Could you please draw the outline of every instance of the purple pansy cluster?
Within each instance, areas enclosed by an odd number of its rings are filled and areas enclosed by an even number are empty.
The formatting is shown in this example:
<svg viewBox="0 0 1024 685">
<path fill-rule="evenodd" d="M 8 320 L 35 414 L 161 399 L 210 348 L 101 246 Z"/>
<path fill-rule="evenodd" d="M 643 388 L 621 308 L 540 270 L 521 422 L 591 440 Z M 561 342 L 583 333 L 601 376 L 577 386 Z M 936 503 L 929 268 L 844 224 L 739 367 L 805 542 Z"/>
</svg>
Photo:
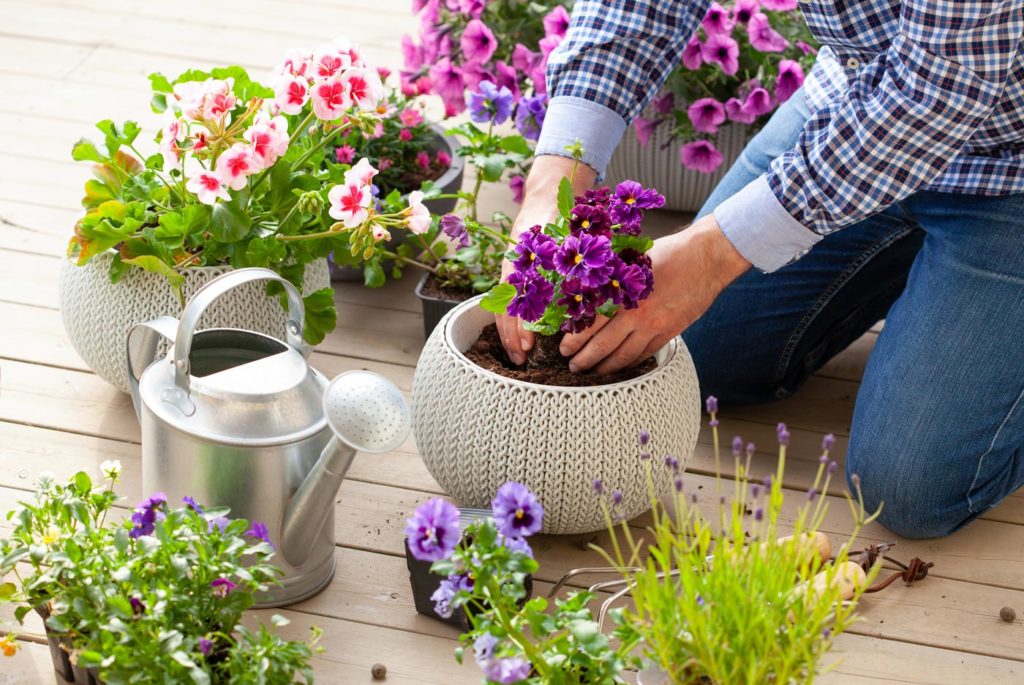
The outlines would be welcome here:
<svg viewBox="0 0 1024 685">
<path fill-rule="evenodd" d="M 612 190 L 607 187 L 586 191 L 582 197 L 575 198 L 575 204 L 564 221 L 565 237 L 558 237 L 560 227 L 555 225 L 553 235 L 538 225 L 524 232 L 510 254 L 515 270 L 505 279 L 516 291 L 507 307 L 507 313 L 528 322 L 536 322 L 544 318 L 565 333 L 577 333 L 593 325 L 599 312 L 609 314 L 619 307 L 633 309 L 653 291 L 653 275 L 650 259 L 632 238 L 640 234 L 645 210 L 662 207 L 665 199 L 655 190 L 646 188 L 634 181 L 625 181 Z"/>
<path fill-rule="evenodd" d="M 137 538 L 146 535 L 150 535 L 154 532 L 156 521 L 164 518 L 165 514 L 163 510 L 167 500 L 166 494 L 159 492 L 154 494 L 139 505 L 132 514 L 131 519 L 133 526 L 128 535 L 132 538 Z"/>
</svg>

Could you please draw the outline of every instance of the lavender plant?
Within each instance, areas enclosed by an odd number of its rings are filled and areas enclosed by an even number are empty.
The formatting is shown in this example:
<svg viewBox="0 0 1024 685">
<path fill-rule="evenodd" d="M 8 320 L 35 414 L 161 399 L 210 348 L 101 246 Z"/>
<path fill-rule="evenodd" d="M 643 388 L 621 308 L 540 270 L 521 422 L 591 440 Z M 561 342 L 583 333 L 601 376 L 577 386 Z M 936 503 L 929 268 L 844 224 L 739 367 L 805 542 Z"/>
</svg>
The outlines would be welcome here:
<svg viewBox="0 0 1024 685">
<path fill-rule="evenodd" d="M 590 592 L 575 593 L 551 607 L 545 598 L 526 599 L 525 578 L 539 568 L 526 538 L 541 530 L 544 510 L 534 494 L 521 484 L 509 482 L 500 487 L 492 503 L 492 516 L 460 530 L 458 509 L 444 500 L 435 498 L 419 506 L 405 528 L 409 549 L 415 558 L 433 562 L 432 572 L 445 577 L 433 598 L 438 615 L 448 618 L 458 608 L 465 611 L 472 627 L 460 637 L 462 645 L 455 653 L 460 663 L 466 648 L 472 646 L 473 655 L 488 684 L 608 684 L 625 682 L 619 677 L 635 644 L 631 637 L 613 646 L 599 628 L 587 605 L 592 599 Z"/>
</svg>

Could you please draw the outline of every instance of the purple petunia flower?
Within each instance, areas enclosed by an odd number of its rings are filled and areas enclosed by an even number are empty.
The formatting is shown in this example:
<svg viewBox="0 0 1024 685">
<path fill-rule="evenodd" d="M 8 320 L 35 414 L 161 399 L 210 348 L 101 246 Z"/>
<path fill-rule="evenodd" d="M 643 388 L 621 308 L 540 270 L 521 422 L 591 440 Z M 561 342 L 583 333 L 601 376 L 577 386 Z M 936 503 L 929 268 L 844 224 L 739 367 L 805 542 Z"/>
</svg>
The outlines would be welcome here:
<svg viewBox="0 0 1024 685">
<path fill-rule="evenodd" d="M 454 65 L 449 57 L 444 57 L 432 65 L 429 70 L 429 78 L 435 92 L 441 97 L 445 104 L 446 113 L 456 114 L 462 112 L 465 108 L 465 86 L 462 69 Z"/>
<path fill-rule="evenodd" d="M 647 274 L 642 266 L 634 264 L 627 264 L 618 256 L 612 258 L 611 263 L 612 269 L 607 282 L 600 290 L 605 299 L 610 299 L 615 305 L 622 305 L 627 309 L 633 309 L 638 307 L 640 301 L 646 298 L 649 293 Z"/>
<path fill-rule="evenodd" d="M 558 304 L 566 306 L 568 315 L 573 319 L 593 319 L 596 313 L 597 307 L 604 303 L 606 299 L 598 289 L 585 287 L 578 279 L 566 278 L 561 285 L 561 292 L 563 296 L 558 300 Z"/>
<path fill-rule="evenodd" d="M 523 659 L 516 657 L 492 659 L 483 667 L 484 674 L 487 679 L 503 685 L 512 685 L 528 678 L 532 670 L 531 664 Z"/>
<path fill-rule="evenodd" d="M 503 123 L 511 116 L 513 107 L 513 96 L 507 87 L 498 87 L 492 81 L 484 80 L 479 83 L 479 91 L 468 93 L 466 97 L 471 119 L 478 123 L 486 123 L 490 122 L 499 125 Z"/>
<path fill-rule="evenodd" d="M 508 482 L 500 487 L 492 503 L 493 516 L 500 532 L 508 538 L 527 537 L 541 530 L 543 515 L 543 508 L 534 494 L 523 485 L 515 482 Z"/>
<path fill-rule="evenodd" d="M 203 514 L 203 510 L 196 502 L 193 498 L 189 496 L 182 497 L 182 501 L 189 508 L 201 515 Z"/>
<path fill-rule="evenodd" d="M 787 40 L 772 28 L 768 16 L 758 11 L 751 18 L 747 26 L 748 37 L 752 46 L 762 52 L 780 52 L 786 49 L 789 44 Z"/>
<path fill-rule="evenodd" d="M 680 158 L 685 167 L 704 173 L 712 173 L 724 162 L 723 154 L 710 142 L 705 140 L 698 140 L 683 145 L 680 150 Z"/>
<path fill-rule="evenodd" d="M 553 299 L 554 285 L 536 271 L 526 272 L 515 271 L 506 278 L 506 282 L 514 286 L 516 290 L 516 294 L 510 302 L 507 308 L 507 314 L 529 322 L 536 321 L 542 317 L 546 309 Z"/>
<path fill-rule="evenodd" d="M 736 23 L 744 24 L 748 23 L 751 18 L 758 10 L 759 4 L 759 0 L 737 0 L 733 7 L 733 17 Z"/>
<path fill-rule="evenodd" d="M 646 118 L 644 117 L 637 117 L 632 124 L 637 141 L 642 147 L 646 147 L 650 143 L 650 138 L 661 122 L 660 120 Z"/>
<path fill-rule="evenodd" d="M 516 127 L 525 138 L 531 140 L 537 140 L 544 122 L 547 106 L 547 95 L 536 95 L 520 99 L 516 109 L 515 120 Z"/>
<path fill-rule="evenodd" d="M 708 34 L 730 34 L 734 25 L 734 21 L 724 7 L 717 2 L 712 2 L 703 19 L 701 25 Z"/>
<path fill-rule="evenodd" d="M 666 115 L 670 113 L 674 107 L 675 97 L 673 93 L 668 92 L 655 98 L 652 102 L 652 108 L 659 114 Z"/>
<path fill-rule="evenodd" d="M 739 66 L 738 58 L 739 54 L 739 47 L 736 41 L 727 35 L 711 34 L 702 47 L 702 57 L 705 62 L 719 65 L 725 74 L 731 76 L 737 73 Z"/>
<path fill-rule="evenodd" d="M 522 205 L 525 187 L 525 178 L 521 175 L 516 175 L 510 177 L 508 184 L 513 193 L 513 201 Z"/>
<path fill-rule="evenodd" d="M 214 595 L 221 598 L 225 597 L 233 591 L 237 586 L 234 582 L 224 577 L 219 577 L 210 583 Z"/>
<path fill-rule="evenodd" d="M 587 287 L 600 287 L 606 282 L 611 271 L 610 261 L 613 255 L 609 238 L 601 235 L 596 236 L 583 233 L 577 235 L 570 235 L 565 238 L 555 256 L 555 269 L 566 278 L 577 278 Z"/>
<path fill-rule="evenodd" d="M 599 205 L 577 204 L 571 212 L 569 219 L 569 227 L 572 234 L 587 233 L 594 235 L 602 235 L 610 237 L 612 232 L 612 220 L 603 206 Z"/>
<path fill-rule="evenodd" d="M 141 536 L 153 534 L 156 521 L 163 518 L 163 507 L 167 501 L 166 495 L 159 491 L 138 505 L 131 517 L 131 521 L 134 525 L 128 536 L 136 539 Z"/>
<path fill-rule="evenodd" d="M 718 126 L 726 120 L 726 112 L 724 106 L 719 101 L 709 97 L 696 100 L 687 108 L 687 113 L 695 131 L 715 134 L 718 130 Z"/>
<path fill-rule="evenodd" d="M 404 532 L 413 557 L 422 561 L 437 561 L 448 557 L 461 539 L 458 509 L 451 503 L 440 498 L 434 498 L 420 505 L 408 520 Z"/>
<path fill-rule="evenodd" d="M 698 70 L 702 65 L 704 60 L 703 53 L 704 46 L 698 38 L 695 36 L 689 40 L 682 53 L 681 60 L 684 66 L 690 70 Z"/>
<path fill-rule="evenodd" d="M 205 637 L 201 637 L 198 642 L 198 648 L 201 653 L 205 656 L 209 656 L 212 650 L 213 644 L 212 640 Z"/>
<path fill-rule="evenodd" d="M 498 42 L 493 33 L 480 19 L 473 19 L 467 23 L 460 40 L 460 45 L 463 55 L 467 62 L 485 63 L 490 60 L 498 46 Z"/>
<path fill-rule="evenodd" d="M 765 9 L 773 11 L 791 11 L 796 9 L 798 0 L 761 0 L 761 3 Z"/>
<path fill-rule="evenodd" d="M 501 541 L 502 545 L 509 549 L 510 551 L 523 554 L 531 558 L 534 556 L 532 549 L 526 539 L 521 537 L 517 538 L 511 538 L 502 536 Z"/>
<path fill-rule="evenodd" d="M 779 61 L 775 92 L 776 99 L 780 102 L 785 102 L 803 85 L 805 78 L 803 70 L 800 64 L 793 60 L 784 59 Z"/>
<path fill-rule="evenodd" d="M 748 109 L 744 107 L 744 102 L 732 96 L 725 103 L 725 110 L 727 118 L 731 121 L 744 124 L 750 124 L 755 121 L 756 115 Z"/>
<path fill-rule="evenodd" d="M 522 233 L 513 251 L 519 256 L 513 262 L 517 270 L 523 272 L 534 271 L 538 268 L 550 269 L 554 268 L 554 259 L 558 246 L 554 238 L 544 233 L 539 224 Z"/>
<path fill-rule="evenodd" d="M 253 521 L 249 530 L 245 531 L 245 535 L 247 535 L 258 539 L 272 546 L 274 546 L 269 537 L 269 531 L 267 526 L 263 522 Z"/>
<path fill-rule="evenodd" d="M 558 5 L 542 19 L 546 35 L 565 36 L 570 24 L 570 15 L 562 5 Z"/>
<path fill-rule="evenodd" d="M 434 610 L 437 615 L 443 618 L 451 618 L 454 610 L 452 606 L 452 601 L 456 593 L 455 585 L 449 579 L 445 579 L 440 582 L 438 587 L 430 598 L 435 604 Z"/>
<path fill-rule="evenodd" d="M 440 218 L 440 227 L 443 233 L 457 243 L 458 248 L 464 248 L 470 245 L 469 235 L 464 222 L 461 218 L 453 214 L 446 214 Z"/>
<path fill-rule="evenodd" d="M 743 105 L 743 109 L 756 117 L 766 114 L 774 109 L 775 105 L 770 94 L 764 87 L 756 86 L 749 92 Z"/>
</svg>

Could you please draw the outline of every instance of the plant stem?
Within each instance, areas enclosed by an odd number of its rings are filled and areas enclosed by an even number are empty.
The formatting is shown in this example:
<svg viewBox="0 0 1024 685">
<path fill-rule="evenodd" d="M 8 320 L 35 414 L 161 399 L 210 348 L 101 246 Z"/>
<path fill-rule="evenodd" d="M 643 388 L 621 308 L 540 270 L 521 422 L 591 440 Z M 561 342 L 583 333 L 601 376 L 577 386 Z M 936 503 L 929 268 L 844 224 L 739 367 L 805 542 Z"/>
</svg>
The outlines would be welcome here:
<svg viewBox="0 0 1024 685">
<path fill-rule="evenodd" d="M 541 678 L 543 682 L 550 682 L 548 665 L 539 655 L 532 644 L 519 629 L 515 627 L 514 622 L 501 610 L 502 595 L 499 587 L 495 587 L 493 580 L 489 580 L 485 585 L 489 603 L 499 624 L 505 631 L 510 639 L 518 646 Z"/>
<path fill-rule="evenodd" d="M 407 257 L 402 256 L 390 251 L 382 249 L 380 252 L 381 256 L 387 259 L 401 263 L 408 263 L 423 269 L 433 274 L 437 274 L 437 270 L 434 266 L 428 265 L 420 261 Z"/>
</svg>

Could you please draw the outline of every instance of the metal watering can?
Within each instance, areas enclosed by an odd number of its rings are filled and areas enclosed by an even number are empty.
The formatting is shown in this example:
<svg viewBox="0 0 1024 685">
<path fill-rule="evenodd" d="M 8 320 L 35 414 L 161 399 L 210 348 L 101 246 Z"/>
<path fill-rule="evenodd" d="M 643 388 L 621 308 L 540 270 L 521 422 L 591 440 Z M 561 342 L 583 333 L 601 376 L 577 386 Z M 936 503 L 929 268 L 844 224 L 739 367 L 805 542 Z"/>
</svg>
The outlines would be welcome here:
<svg viewBox="0 0 1024 685">
<path fill-rule="evenodd" d="M 357 451 L 379 453 L 394 450 L 410 434 L 411 412 L 398 388 L 378 374 L 365 371 L 346 371 L 330 381 L 307 364 L 301 341 L 304 313 L 301 296 L 293 285 L 269 269 L 239 269 L 212 280 L 194 294 L 178 320 L 168 316 L 135 325 L 128 334 L 127 351 L 133 401 L 142 427 L 143 493 L 165 492 L 172 503 L 187 495 L 210 507 L 230 506 L 231 515 L 265 523 L 277 552 L 273 562 L 284 570 L 280 585 L 257 597 L 257 606 L 268 607 L 298 602 L 321 591 L 330 581 L 335 571 L 334 503 L 339 487 Z M 288 299 L 287 344 L 257 332 L 232 329 L 195 330 L 201 315 L 219 296 L 242 284 L 265 280 L 282 283 Z M 165 357 L 156 361 L 157 346 L 163 337 L 172 343 Z"/>
</svg>

